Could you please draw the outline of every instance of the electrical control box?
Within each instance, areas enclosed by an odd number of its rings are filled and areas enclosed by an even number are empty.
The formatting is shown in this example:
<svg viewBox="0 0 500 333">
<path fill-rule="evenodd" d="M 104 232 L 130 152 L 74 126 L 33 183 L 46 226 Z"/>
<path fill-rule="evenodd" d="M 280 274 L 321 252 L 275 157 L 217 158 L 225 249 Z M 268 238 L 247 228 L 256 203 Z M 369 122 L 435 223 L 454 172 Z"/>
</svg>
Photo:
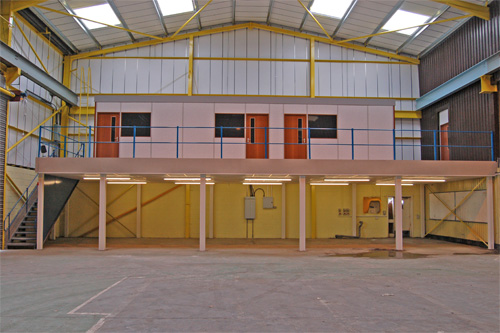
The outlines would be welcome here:
<svg viewBox="0 0 500 333">
<path fill-rule="evenodd" d="M 254 220 L 256 216 L 256 198 L 254 197 L 246 197 L 244 198 L 245 208 L 245 219 L 248 220 Z"/>
<path fill-rule="evenodd" d="M 274 198 L 272 197 L 263 197 L 263 209 L 274 209 Z"/>
</svg>

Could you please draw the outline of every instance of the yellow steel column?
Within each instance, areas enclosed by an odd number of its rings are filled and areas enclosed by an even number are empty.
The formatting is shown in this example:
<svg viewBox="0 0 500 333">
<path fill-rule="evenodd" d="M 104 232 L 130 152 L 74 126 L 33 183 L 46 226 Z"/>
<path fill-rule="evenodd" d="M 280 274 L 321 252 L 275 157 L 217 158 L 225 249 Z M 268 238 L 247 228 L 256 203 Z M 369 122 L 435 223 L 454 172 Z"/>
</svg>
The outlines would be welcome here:
<svg viewBox="0 0 500 333">
<path fill-rule="evenodd" d="M 194 50 L 194 40 L 193 36 L 190 36 L 189 41 L 189 62 L 188 81 L 188 96 L 192 96 L 193 92 L 193 64 L 194 58 L 193 60 Z"/>
<path fill-rule="evenodd" d="M 63 62 L 64 63 L 63 68 L 63 85 L 71 89 L 71 69 L 73 60 L 71 56 L 65 56 Z M 62 101 L 64 107 L 61 112 L 61 135 L 68 136 L 69 132 L 69 121 L 70 107 L 66 105 L 66 103 Z M 64 157 L 66 157 L 66 152 L 64 152 Z M 62 145 L 61 147 L 63 150 L 64 148 Z M 60 144 L 63 145 L 63 143 Z"/>
<path fill-rule="evenodd" d="M 190 238 L 190 211 L 191 207 L 190 192 L 190 185 L 185 185 L 185 238 Z"/>
<path fill-rule="evenodd" d="M 312 185 L 311 188 L 311 238 L 316 240 L 317 236 L 317 214 L 316 209 L 317 205 L 316 196 L 316 186 Z"/>
<path fill-rule="evenodd" d="M 315 98 L 315 39 L 311 37 L 310 42 L 310 96 L 311 98 Z"/>
</svg>

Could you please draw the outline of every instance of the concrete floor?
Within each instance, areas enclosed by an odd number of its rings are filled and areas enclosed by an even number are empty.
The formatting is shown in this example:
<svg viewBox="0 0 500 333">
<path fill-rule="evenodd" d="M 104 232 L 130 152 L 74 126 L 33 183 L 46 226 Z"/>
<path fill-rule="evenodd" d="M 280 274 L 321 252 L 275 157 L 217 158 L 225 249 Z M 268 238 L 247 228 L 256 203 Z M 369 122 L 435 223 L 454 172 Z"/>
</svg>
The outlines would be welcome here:
<svg viewBox="0 0 500 333">
<path fill-rule="evenodd" d="M 234 242 L 222 241 L 209 243 L 209 251 L 201 253 L 192 247 L 150 247 L 126 245 L 117 241 L 110 241 L 110 250 L 102 252 L 87 246 L 76 247 L 62 241 L 50 242 L 44 251 L 22 250 L 3 251 L 0 255 L 1 280 L 0 299 L 0 332 L 195 332 L 199 331 L 304 332 L 495 332 L 499 332 L 499 256 L 481 248 L 430 240 L 405 240 L 410 259 L 401 259 L 391 251 L 374 250 L 391 248 L 394 244 L 385 240 L 360 240 L 338 243 L 309 242 L 310 248 L 304 254 L 289 246 L 264 245 L 260 246 L 234 247 Z M 351 257 L 361 253 L 378 254 L 371 257 Z"/>
</svg>

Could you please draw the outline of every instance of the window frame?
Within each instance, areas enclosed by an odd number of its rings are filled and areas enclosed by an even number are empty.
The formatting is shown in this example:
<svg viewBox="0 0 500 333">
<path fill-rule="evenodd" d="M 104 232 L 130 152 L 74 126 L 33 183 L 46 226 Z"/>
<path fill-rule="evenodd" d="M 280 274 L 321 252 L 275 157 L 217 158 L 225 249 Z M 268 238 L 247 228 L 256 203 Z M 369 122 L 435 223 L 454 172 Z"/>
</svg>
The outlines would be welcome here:
<svg viewBox="0 0 500 333">
<path fill-rule="evenodd" d="M 227 126 L 228 127 L 240 127 L 240 129 L 239 130 L 234 128 L 229 130 L 236 131 L 241 131 L 241 135 L 235 136 L 236 135 L 226 136 L 227 132 L 223 131 L 222 136 L 222 138 L 243 139 L 245 138 L 245 114 L 243 113 L 215 113 L 214 120 L 214 137 L 219 139 L 221 138 L 220 131 L 220 126 L 217 125 L 217 117 L 220 116 L 228 116 L 226 115 L 235 116 L 241 116 L 242 120 L 242 126 Z M 223 127 L 227 127 L 223 125 L 222 125 Z"/>
<path fill-rule="evenodd" d="M 138 114 L 144 114 L 149 115 L 149 126 L 136 125 L 136 126 L 140 126 L 141 128 L 136 130 L 136 136 L 137 137 L 147 137 L 151 138 L 151 112 L 121 112 L 120 115 L 120 126 L 121 128 L 120 133 L 120 137 L 133 137 L 133 128 L 123 128 L 126 126 L 135 126 L 133 125 L 124 125 L 123 116 L 123 115 Z M 144 130 L 148 131 L 149 135 L 147 135 L 137 134 L 138 130 Z M 129 136 L 127 131 L 131 131 L 132 132 Z M 126 133 L 124 136 L 124 132 Z"/>
<path fill-rule="evenodd" d="M 327 139 L 334 140 L 338 139 L 338 115 L 336 114 L 308 114 L 307 119 L 307 127 L 310 134 L 310 139 Z M 325 132 L 329 130 L 322 130 L 317 128 L 330 128 L 328 127 L 311 127 L 310 124 L 310 118 L 311 116 L 320 117 L 334 117 L 335 123 L 335 127 L 331 127 L 336 129 L 332 132 L 334 132 L 334 137 L 316 137 L 313 135 L 314 131 L 318 131 Z"/>
</svg>

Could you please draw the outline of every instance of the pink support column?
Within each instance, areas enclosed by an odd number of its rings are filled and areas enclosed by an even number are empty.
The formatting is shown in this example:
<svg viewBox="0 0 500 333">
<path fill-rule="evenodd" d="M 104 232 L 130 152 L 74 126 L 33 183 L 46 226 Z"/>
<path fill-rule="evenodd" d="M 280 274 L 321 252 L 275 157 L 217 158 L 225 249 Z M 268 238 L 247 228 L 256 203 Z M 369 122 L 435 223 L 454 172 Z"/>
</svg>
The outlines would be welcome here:
<svg viewBox="0 0 500 333">
<path fill-rule="evenodd" d="M 206 174 L 205 176 L 204 174 L 200 176 L 200 225 L 199 246 L 199 251 L 205 251 L 206 249 Z"/>
<path fill-rule="evenodd" d="M 305 176 L 300 176 L 299 179 L 299 251 L 306 251 L 306 180 Z"/>
<path fill-rule="evenodd" d="M 394 205 L 395 209 L 395 222 L 396 244 L 396 250 L 403 251 L 403 222 L 402 199 L 402 186 L 401 177 L 395 177 L 395 201 Z"/>
</svg>

